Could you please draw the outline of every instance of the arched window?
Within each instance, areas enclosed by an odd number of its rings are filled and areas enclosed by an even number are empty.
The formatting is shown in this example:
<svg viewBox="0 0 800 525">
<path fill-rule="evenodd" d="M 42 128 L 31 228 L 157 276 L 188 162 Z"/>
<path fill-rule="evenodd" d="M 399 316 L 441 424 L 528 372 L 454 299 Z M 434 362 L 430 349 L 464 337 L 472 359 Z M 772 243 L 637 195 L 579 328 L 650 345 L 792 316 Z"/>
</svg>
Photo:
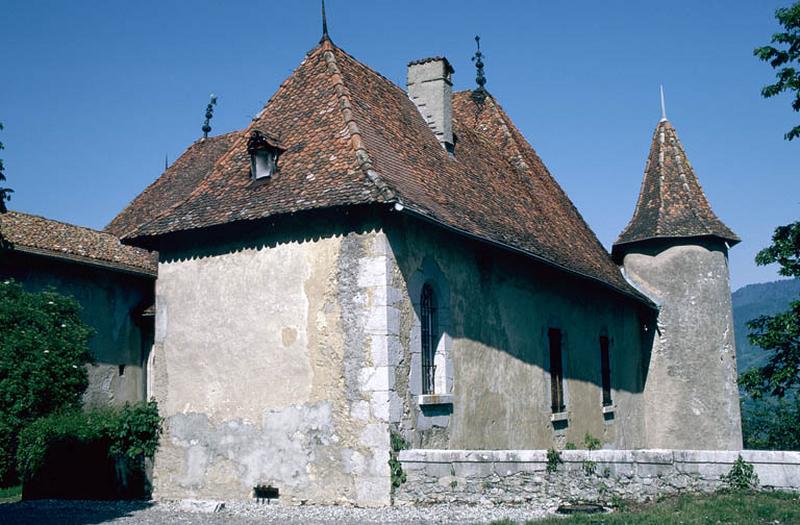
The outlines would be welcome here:
<svg viewBox="0 0 800 525">
<path fill-rule="evenodd" d="M 426 283 L 422 288 L 420 305 L 421 315 L 421 332 L 422 346 L 421 350 L 422 372 L 422 394 L 434 394 L 434 389 L 436 368 L 435 363 L 435 355 L 439 337 L 438 331 L 436 298 L 433 288 L 430 284 Z"/>
</svg>

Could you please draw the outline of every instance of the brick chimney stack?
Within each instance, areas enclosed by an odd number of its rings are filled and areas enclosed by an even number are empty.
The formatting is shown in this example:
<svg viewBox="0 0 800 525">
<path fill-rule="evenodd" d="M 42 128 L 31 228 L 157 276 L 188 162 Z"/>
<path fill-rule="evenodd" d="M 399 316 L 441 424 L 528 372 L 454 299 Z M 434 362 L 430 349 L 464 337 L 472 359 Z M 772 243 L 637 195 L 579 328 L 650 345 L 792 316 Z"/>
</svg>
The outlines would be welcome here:
<svg viewBox="0 0 800 525">
<path fill-rule="evenodd" d="M 413 61 L 408 64 L 407 81 L 407 95 L 413 101 L 439 141 L 448 152 L 453 152 L 452 112 L 452 75 L 455 71 L 445 57 L 433 57 Z"/>
</svg>

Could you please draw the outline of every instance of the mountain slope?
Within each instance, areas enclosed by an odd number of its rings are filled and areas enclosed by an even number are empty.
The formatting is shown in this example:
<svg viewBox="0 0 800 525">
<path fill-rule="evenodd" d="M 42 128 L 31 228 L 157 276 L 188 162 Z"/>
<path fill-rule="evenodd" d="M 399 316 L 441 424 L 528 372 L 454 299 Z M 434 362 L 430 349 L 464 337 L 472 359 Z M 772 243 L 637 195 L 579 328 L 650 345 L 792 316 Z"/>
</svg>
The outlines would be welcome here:
<svg viewBox="0 0 800 525">
<path fill-rule="evenodd" d="M 761 315 L 771 315 L 787 309 L 790 302 L 800 300 L 800 279 L 790 279 L 772 282 L 747 285 L 735 291 L 732 295 L 734 323 L 738 370 L 741 374 L 750 368 L 764 365 L 769 356 L 767 352 L 750 344 L 747 337 L 748 333 L 747 322 Z"/>
</svg>

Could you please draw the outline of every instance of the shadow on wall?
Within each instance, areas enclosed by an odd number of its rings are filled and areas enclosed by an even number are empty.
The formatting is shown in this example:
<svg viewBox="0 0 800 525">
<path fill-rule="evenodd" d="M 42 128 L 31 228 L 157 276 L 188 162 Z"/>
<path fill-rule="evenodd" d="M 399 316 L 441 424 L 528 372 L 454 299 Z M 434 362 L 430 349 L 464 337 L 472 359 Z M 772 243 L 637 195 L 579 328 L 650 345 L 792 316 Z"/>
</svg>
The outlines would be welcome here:
<svg viewBox="0 0 800 525">
<path fill-rule="evenodd" d="M 306 212 L 254 221 L 243 221 L 227 224 L 197 232 L 192 231 L 165 235 L 163 242 L 170 247 L 166 250 L 161 246 L 150 246 L 159 250 L 161 264 L 216 256 L 251 250 L 276 247 L 283 244 L 312 242 L 331 237 L 343 237 L 351 233 L 367 233 L 381 228 L 380 214 L 377 208 L 368 206 L 353 206 Z"/>
<path fill-rule="evenodd" d="M 91 525 L 112 522 L 119 518 L 131 517 L 135 512 L 149 508 L 154 504 L 147 501 L 119 501 L 109 502 L 49 500 L 47 501 L 25 501 L 7 504 L 0 504 L 0 523 L 7 525 L 18 525 L 34 523 L 41 525 Z"/>
<path fill-rule="evenodd" d="M 372 232 L 381 229 L 396 232 L 425 228 L 440 246 L 445 246 L 474 269 L 475 279 L 449 274 L 451 322 L 447 332 L 452 338 L 469 340 L 505 353 L 515 359 L 550 372 L 547 332 L 549 327 L 561 327 L 564 333 L 564 352 L 577 353 L 598 361 L 591 366 L 566 366 L 564 372 L 564 380 L 577 380 L 601 386 L 598 339 L 602 324 L 596 319 L 603 319 L 614 350 L 626 352 L 626 357 L 640 362 L 638 368 L 630 373 L 611 375 L 612 389 L 636 393 L 643 391 L 649 364 L 649 352 L 654 334 L 656 313 L 645 306 L 602 285 L 558 271 L 530 258 L 461 237 L 383 208 L 365 205 L 326 209 L 254 221 L 241 221 L 199 231 L 170 234 L 162 239 L 169 249 L 143 241 L 149 248 L 159 250 L 161 263 L 166 263 L 204 258 L 255 249 L 275 247 L 282 244 L 312 242 L 325 238 Z M 509 306 L 501 304 L 504 299 L 523 296 L 533 299 L 529 306 L 538 309 L 537 320 L 528 323 L 524 334 L 512 334 L 502 316 L 508 314 Z M 405 282 L 410 283 L 423 261 L 412 256 L 417 248 L 408 246 L 410 237 L 404 238 L 392 234 L 390 240 Z M 637 341 L 622 341 L 610 324 L 621 323 L 622 312 L 635 312 Z M 592 338 L 582 338 L 572 335 L 587 323 L 597 327 Z M 551 306 L 548 297 L 562 297 L 550 312 L 541 312 Z M 511 293 L 504 298 L 493 292 L 502 288 Z M 514 311 L 517 317 L 526 315 L 526 311 Z M 516 344 L 524 338 L 526 344 Z"/>
<path fill-rule="evenodd" d="M 565 381 L 581 381 L 602 388 L 599 336 L 608 336 L 617 363 L 639 363 L 624 369 L 624 373 L 611 373 L 611 389 L 637 394 L 643 392 L 647 377 L 657 314 L 654 310 L 601 284 L 569 275 L 523 255 L 517 254 L 476 241 L 457 237 L 431 225 L 422 235 L 419 221 L 415 227 L 406 216 L 395 221 L 388 235 L 407 290 L 414 291 L 421 267 L 435 265 L 447 281 L 449 309 L 448 337 L 460 341 L 458 352 L 471 345 L 504 353 L 516 360 L 540 369 L 549 375 L 551 371 L 548 329 L 559 328 L 564 362 L 563 375 Z M 414 314 L 420 319 L 419 302 L 411 298 Z M 492 369 L 485 369 L 479 373 L 491 373 Z"/>
</svg>

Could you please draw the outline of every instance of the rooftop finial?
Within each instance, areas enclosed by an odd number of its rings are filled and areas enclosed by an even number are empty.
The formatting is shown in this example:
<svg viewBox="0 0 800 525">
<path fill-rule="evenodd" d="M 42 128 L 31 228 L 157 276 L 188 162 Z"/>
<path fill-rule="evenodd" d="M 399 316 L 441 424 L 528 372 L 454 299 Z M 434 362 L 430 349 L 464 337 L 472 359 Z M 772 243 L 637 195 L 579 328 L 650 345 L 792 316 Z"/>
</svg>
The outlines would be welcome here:
<svg viewBox="0 0 800 525">
<path fill-rule="evenodd" d="M 322 39 L 329 39 L 326 14 L 325 7 L 325 2 L 326 1 L 322 0 L 321 4 L 322 14 L 322 30 L 323 34 Z"/>
<path fill-rule="evenodd" d="M 663 85 L 660 85 L 660 92 L 661 112 L 662 116 L 661 117 L 661 121 L 667 121 L 665 106 L 665 102 L 664 95 Z"/>
<path fill-rule="evenodd" d="M 474 91 L 473 89 L 472 97 L 476 102 L 481 103 L 485 100 L 486 96 L 485 83 L 486 85 L 486 78 L 484 72 L 483 54 L 480 49 L 480 37 L 476 35 L 475 39 L 477 46 L 477 50 L 472 59 L 477 69 L 476 82 L 478 86 Z"/>
<path fill-rule="evenodd" d="M 203 124 L 202 130 L 204 134 L 204 138 L 207 138 L 209 133 L 211 130 L 210 121 L 213 116 L 213 109 L 217 102 L 217 97 L 213 94 L 211 94 L 209 103 L 206 109 L 204 125 Z"/>
</svg>

